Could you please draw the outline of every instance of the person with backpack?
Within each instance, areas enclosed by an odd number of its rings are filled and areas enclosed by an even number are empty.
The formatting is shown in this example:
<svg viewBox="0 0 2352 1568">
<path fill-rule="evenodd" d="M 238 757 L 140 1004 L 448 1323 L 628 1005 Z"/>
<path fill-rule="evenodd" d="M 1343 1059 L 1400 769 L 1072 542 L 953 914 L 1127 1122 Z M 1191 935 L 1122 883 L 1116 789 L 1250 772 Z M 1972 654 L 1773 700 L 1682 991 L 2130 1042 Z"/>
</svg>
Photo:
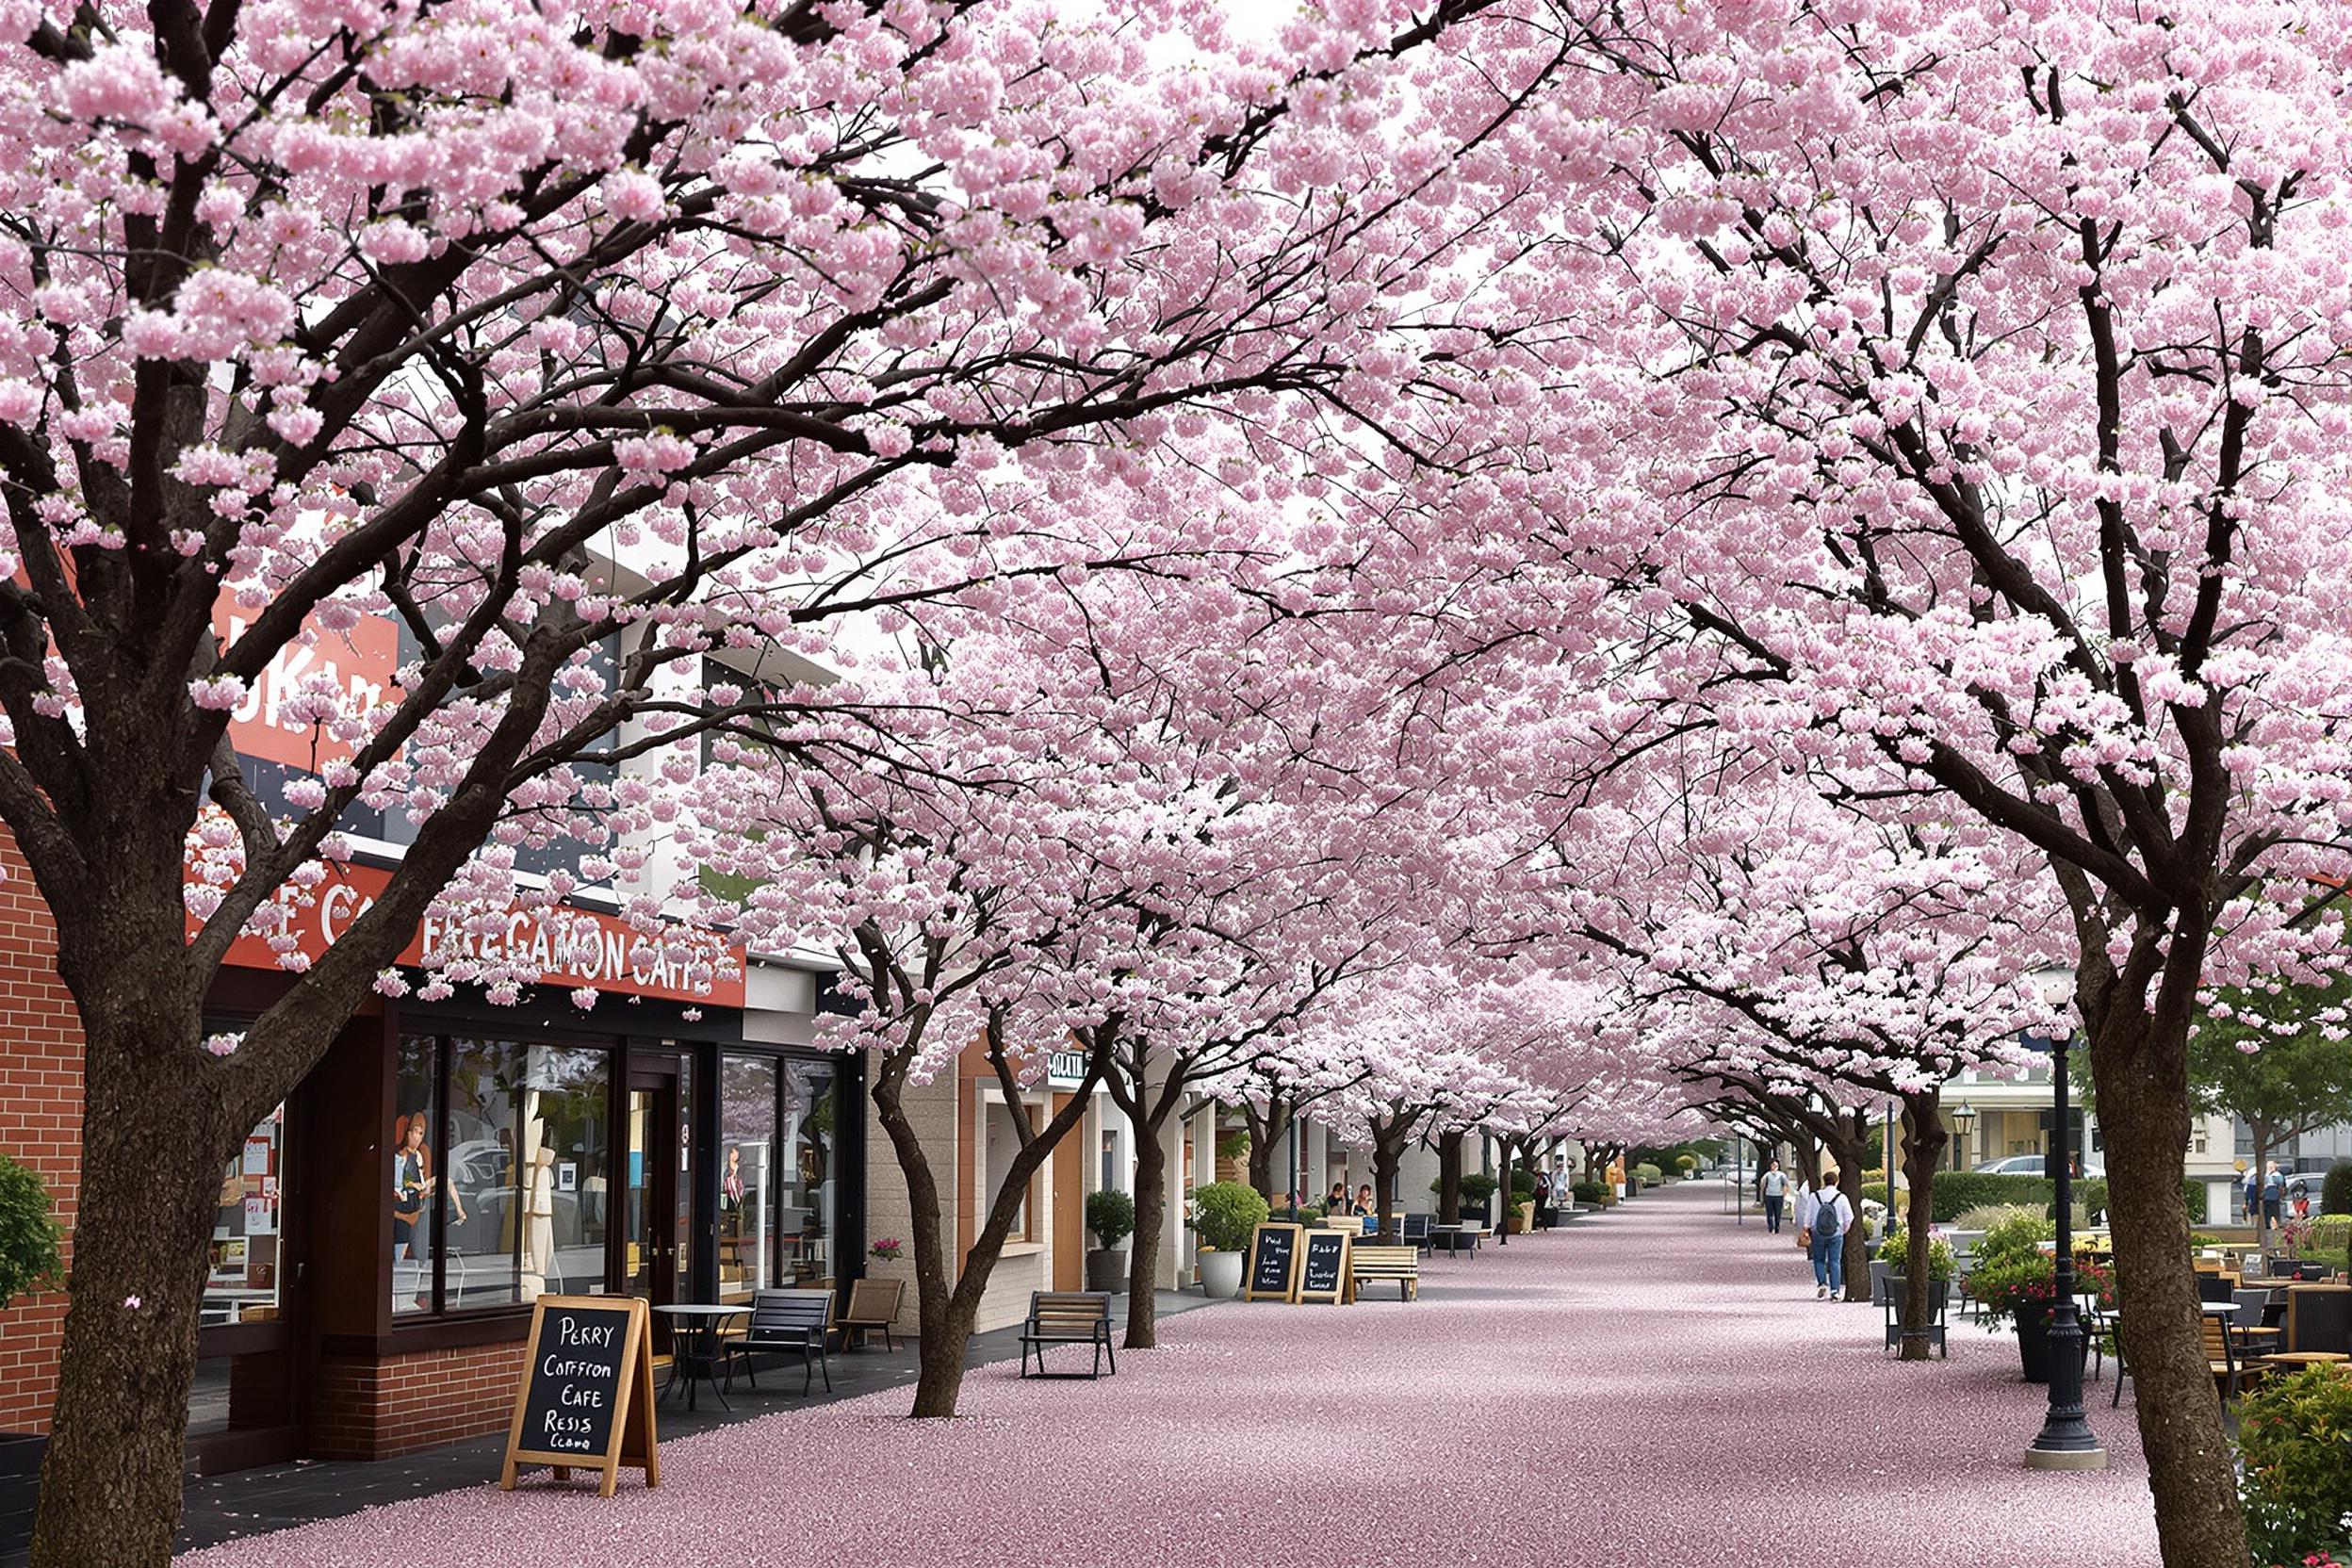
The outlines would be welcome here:
<svg viewBox="0 0 2352 1568">
<path fill-rule="evenodd" d="M 2259 1171 L 2249 1165 L 2243 1182 L 2246 1222 L 2260 1232 L 2262 1225 L 2261 1180 Z"/>
<path fill-rule="evenodd" d="M 1838 1186 L 1838 1173 L 1833 1168 L 1824 1168 L 1818 1185 L 1801 1201 L 1799 1214 L 1800 1238 L 1808 1250 L 1817 1282 L 1817 1299 L 1841 1299 L 1844 1290 L 1842 1237 L 1854 1219 L 1852 1206 Z"/>
<path fill-rule="evenodd" d="M 1758 1181 L 1758 1186 L 1764 1208 L 1768 1233 L 1777 1233 L 1781 1231 L 1788 1182 L 1788 1178 L 1778 1160 L 1773 1160 Z"/>
<path fill-rule="evenodd" d="M 2278 1227 L 2281 1223 L 2285 1188 L 2284 1179 L 2274 1160 L 2267 1164 L 2263 1176 L 2262 1191 L 2262 1226 L 2267 1229 Z"/>
</svg>

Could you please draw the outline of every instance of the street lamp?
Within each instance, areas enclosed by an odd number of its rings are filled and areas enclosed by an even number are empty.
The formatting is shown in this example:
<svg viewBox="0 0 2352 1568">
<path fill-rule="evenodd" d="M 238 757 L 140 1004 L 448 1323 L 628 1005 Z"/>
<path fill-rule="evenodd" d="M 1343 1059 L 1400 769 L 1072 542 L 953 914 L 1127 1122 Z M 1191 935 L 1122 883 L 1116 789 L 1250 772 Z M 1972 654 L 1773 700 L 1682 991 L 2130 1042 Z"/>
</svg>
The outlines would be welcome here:
<svg viewBox="0 0 2352 1568">
<path fill-rule="evenodd" d="M 2046 1339 L 2050 1358 L 2048 1410 L 2043 1427 L 2024 1457 L 2028 1467 L 2048 1470 L 2092 1470 L 2107 1468 L 2107 1456 L 2086 1421 L 2082 1394 L 2083 1333 L 2075 1299 L 2071 1225 L 2071 1155 L 2069 1148 L 2068 1058 L 2073 1032 L 2069 1025 L 2047 1043 L 2051 1054 L 2054 1112 L 2050 1156 L 2055 1168 L 2055 1244 L 2053 1299 L 2046 1320 Z M 2071 974 L 2065 972 L 2044 972 L 2045 996 L 2054 1004 L 2071 1001 Z"/>
<path fill-rule="evenodd" d="M 1958 1146 L 1955 1152 L 1955 1169 L 1966 1170 L 1974 1154 L 1973 1135 L 1979 1113 L 1964 1099 L 1952 1113 Z"/>
</svg>

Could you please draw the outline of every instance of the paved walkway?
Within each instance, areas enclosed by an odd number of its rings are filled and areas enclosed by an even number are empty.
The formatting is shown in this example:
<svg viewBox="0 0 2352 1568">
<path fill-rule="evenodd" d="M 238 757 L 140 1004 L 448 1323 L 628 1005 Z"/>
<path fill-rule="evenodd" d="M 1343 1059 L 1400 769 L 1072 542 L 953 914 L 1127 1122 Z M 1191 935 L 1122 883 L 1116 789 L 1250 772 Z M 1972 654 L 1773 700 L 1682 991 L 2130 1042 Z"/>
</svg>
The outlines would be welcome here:
<svg viewBox="0 0 2352 1568">
<path fill-rule="evenodd" d="M 1429 1561 L 1594 1568 L 1646 1562 L 1788 1568 L 1883 1560 L 1923 1535 L 1939 1568 L 2020 1568 L 2056 1561 L 2125 1568 L 2156 1563 L 2151 1509 L 2130 1411 L 2094 1410 L 2115 1467 L 2090 1476 L 2026 1473 L 2017 1456 L 2038 1426 L 2042 1390 L 2019 1382 L 2013 1341 L 1956 1325 L 1949 1363 L 1896 1364 L 1879 1351 L 1880 1315 L 1869 1306 L 1817 1302 L 1790 1239 L 1732 1225 L 1712 1187 L 1656 1194 L 1562 1232 L 1430 1266 L 1420 1302 L 1303 1307 L 1233 1303 L 1170 1322 L 1159 1351 L 1124 1355 L 1116 1380 L 1021 1383 L 1001 1365 L 970 1376 L 959 1421 L 913 1424 L 898 1390 L 664 1443 L 662 1487 L 648 1493 L 628 1478 L 614 1500 L 540 1478 L 512 1495 L 483 1487 L 187 1555 L 185 1568 L 399 1568 L 477 1561 L 604 1564 L 1024 1563 L 1331 1565 Z"/>
</svg>

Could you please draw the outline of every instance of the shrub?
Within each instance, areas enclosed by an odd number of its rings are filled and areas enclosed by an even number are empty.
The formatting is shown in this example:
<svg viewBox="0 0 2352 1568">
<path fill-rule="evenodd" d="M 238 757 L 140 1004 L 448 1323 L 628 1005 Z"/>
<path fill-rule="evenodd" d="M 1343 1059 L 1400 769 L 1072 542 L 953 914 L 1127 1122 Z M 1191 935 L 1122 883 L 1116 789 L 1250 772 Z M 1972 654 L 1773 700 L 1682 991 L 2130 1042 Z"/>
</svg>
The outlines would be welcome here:
<svg viewBox="0 0 2352 1568">
<path fill-rule="evenodd" d="M 2352 1214 L 2328 1214 L 2312 1217 L 2309 1222 L 2309 1235 L 2306 1251 L 2314 1256 L 2344 1253 L 2352 1244 Z"/>
<path fill-rule="evenodd" d="M 1134 1232 L 1135 1215 L 1132 1198 L 1126 1193 L 1114 1189 L 1103 1189 L 1088 1194 L 1086 1202 L 1086 1222 L 1102 1250 L 1115 1250 Z"/>
<path fill-rule="evenodd" d="M 1245 1184 L 1221 1182 L 1209 1184 L 1195 1190 L 1193 1225 L 1204 1244 L 1220 1251 L 1238 1251 L 1247 1249 L 1255 1227 L 1266 1221 L 1271 1211 L 1263 1196 Z"/>
<path fill-rule="evenodd" d="M 1877 1260 L 1893 1265 L 1899 1269 L 1908 1266 L 1908 1229 L 1898 1224 L 1889 1227 L 1877 1253 Z M 1951 1246 L 1940 1238 L 1931 1238 L 1928 1254 L 1930 1279 L 1936 1281 L 1948 1281 L 1953 1276 L 1954 1257 Z"/>
<path fill-rule="evenodd" d="M 1987 1205 L 2030 1205 L 2040 1208 L 2052 1202 L 2055 1184 L 2045 1178 L 1981 1172 L 1948 1171 L 1936 1175 L 1932 1189 L 1933 1219 L 1939 1224 L 1953 1223 L 1957 1216 L 1968 1209 Z"/>
<path fill-rule="evenodd" d="M 2344 1462 L 2344 1433 L 2352 1429 L 2352 1381 L 2327 1367 L 2312 1367 L 2293 1376 L 2270 1381 L 2246 1394 L 2241 1403 L 2238 1444 L 2245 1472 L 2243 1488 L 2248 1542 L 2258 1562 L 2302 1562 L 2309 1554 L 2341 1555 L 2352 1546 L 2352 1466 Z"/>
<path fill-rule="evenodd" d="M 1884 1183 L 1866 1183 L 1861 1189 L 1862 1200 L 1866 1202 L 1875 1201 L 1884 1206 L 1887 1203 L 1888 1198 L 1887 1190 Z"/>
<path fill-rule="evenodd" d="M 2005 1222 L 2023 1217 L 2039 1221 L 2048 1217 L 2041 1210 L 2028 1207 L 1994 1204 L 1973 1207 L 1960 1213 L 1953 1221 L 1954 1229 L 1990 1233 Z"/>
<path fill-rule="evenodd" d="M 1498 1184 L 1496 1177 L 1484 1172 L 1465 1172 L 1461 1179 L 1460 1187 L 1461 1201 L 1465 1208 L 1484 1211 Z"/>
<path fill-rule="evenodd" d="M 1687 1151 L 1676 1155 L 1674 1163 L 1681 1175 L 1687 1179 L 1697 1169 L 1698 1158 Z"/>
<path fill-rule="evenodd" d="M 1659 1184 L 1664 1180 L 1662 1168 L 1655 1164 L 1645 1163 L 1636 1166 L 1635 1172 L 1644 1184 Z"/>
<path fill-rule="evenodd" d="M 1248 1129 L 1231 1129 L 1218 1133 L 1216 1143 L 1216 1152 L 1218 1158 L 1231 1161 L 1242 1161 L 1248 1159 L 1251 1147 L 1251 1139 Z"/>
<path fill-rule="evenodd" d="M 1598 1181 L 1585 1180 L 1576 1182 L 1572 1186 L 1572 1196 L 1576 1203 L 1596 1206 L 1605 1203 L 1609 1195 L 1608 1185 Z"/>
<path fill-rule="evenodd" d="M 1980 1266 L 2020 1257 L 2039 1257 L 2039 1244 L 2054 1239 L 2054 1228 L 2043 1216 L 2029 1209 L 2016 1209 L 1987 1227 L 1976 1250 Z"/>
<path fill-rule="evenodd" d="M 2022 1305 L 2051 1302 L 2056 1293 L 2055 1259 L 2037 1250 L 2006 1253 L 1992 1261 L 1979 1264 L 1969 1276 L 1969 1294 L 1983 1305 L 1988 1328 L 1996 1328 L 2014 1317 Z M 2073 1269 L 2077 1293 L 2095 1294 L 2101 1308 L 2114 1307 L 2113 1275 L 2105 1268 L 2078 1260 Z"/>
<path fill-rule="evenodd" d="M 2352 1214 L 2352 1159 L 2339 1159 L 2330 1165 L 2322 1182 L 2320 1208 L 2325 1215 Z"/>
<path fill-rule="evenodd" d="M 1536 1181 L 1534 1174 L 1523 1165 L 1515 1165 L 1512 1171 L 1511 1187 L 1515 1202 L 1532 1201 L 1535 1194 Z"/>
<path fill-rule="evenodd" d="M 50 1197 L 39 1174 L 5 1155 L 0 1155 L 0 1308 L 6 1308 L 14 1298 L 41 1290 L 57 1282 L 60 1273 L 60 1230 L 53 1216 Z"/>
</svg>

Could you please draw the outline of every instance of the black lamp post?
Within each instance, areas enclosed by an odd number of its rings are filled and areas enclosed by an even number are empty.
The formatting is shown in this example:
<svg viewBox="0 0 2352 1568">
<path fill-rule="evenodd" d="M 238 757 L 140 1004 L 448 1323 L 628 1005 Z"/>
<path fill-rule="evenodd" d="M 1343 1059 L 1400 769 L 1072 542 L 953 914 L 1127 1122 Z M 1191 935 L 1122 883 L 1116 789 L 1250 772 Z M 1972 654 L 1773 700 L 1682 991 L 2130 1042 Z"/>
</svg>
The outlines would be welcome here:
<svg viewBox="0 0 2352 1568">
<path fill-rule="evenodd" d="M 1964 1099 L 1951 1115 L 1956 1135 L 1953 1169 L 1966 1171 L 1974 1156 L 1973 1135 L 1979 1113 Z"/>
<path fill-rule="evenodd" d="M 2076 1303 L 2071 1241 L 2071 1154 L 2069 1147 L 2068 1065 L 2071 1031 L 2065 1037 L 2049 1041 L 2052 1063 L 2054 1119 L 2050 1156 L 2055 1170 L 2055 1225 L 2054 1294 L 2046 1320 L 2046 1340 L 2050 1364 L 2048 1411 L 2043 1428 L 2026 1451 L 2027 1467 L 2050 1470 L 2091 1470 L 2107 1468 L 2107 1454 L 2086 1423 L 2082 1390 L 2083 1331 Z"/>
</svg>

